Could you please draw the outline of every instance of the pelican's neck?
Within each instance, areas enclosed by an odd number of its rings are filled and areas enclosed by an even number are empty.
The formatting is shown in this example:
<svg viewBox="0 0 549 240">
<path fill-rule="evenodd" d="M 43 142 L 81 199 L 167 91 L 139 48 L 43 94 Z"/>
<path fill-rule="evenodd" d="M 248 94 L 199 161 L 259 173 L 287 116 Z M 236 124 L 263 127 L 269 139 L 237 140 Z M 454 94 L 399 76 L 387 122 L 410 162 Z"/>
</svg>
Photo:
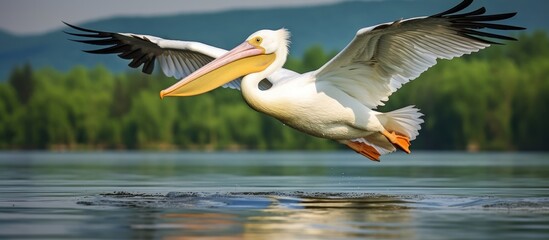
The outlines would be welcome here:
<svg viewBox="0 0 549 240">
<path fill-rule="evenodd" d="M 270 93 L 270 89 L 266 90 L 259 90 L 259 84 L 262 80 L 266 78 L 276 71 L 282 68 L 287 58 L 288 50 L 286 46 L 280 48 L 275 52 L 276 56 L 272 64 L 263 71 L 255 73 L 250 74 L 244 77 L 241 84 L 241 90 L 244 98 L 247 103 L 253 108 L 258 111 L 263 112 L 268 111 L 269 103 L 273 100 Z"/>
</svg>

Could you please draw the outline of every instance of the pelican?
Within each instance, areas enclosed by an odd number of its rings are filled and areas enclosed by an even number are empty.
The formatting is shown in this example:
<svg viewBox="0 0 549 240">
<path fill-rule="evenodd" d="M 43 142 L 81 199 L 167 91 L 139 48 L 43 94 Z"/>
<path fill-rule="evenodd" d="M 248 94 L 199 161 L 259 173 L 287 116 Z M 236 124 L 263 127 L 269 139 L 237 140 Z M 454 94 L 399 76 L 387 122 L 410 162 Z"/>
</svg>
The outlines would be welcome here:
<svg viewBox="0 0 549 240">
<path fill-rule="evenodd" d="M 511 30 L 521 30 L 525 28 L 500 24 L 492 22 L 512 18 L 516 13 L 487 15 L 484 7 L 465 13 L 458 13 L 471 5 L 474 0 L 466 0 L 446 11 L 429 16 L 400 20 L 360 29 L 348 45 L 332 59 L 317 70 L 301 74 L 282 68 L 287 58 L 290 33 L 286 29 L 258 31 L 252 34 L 241 44 L 229 51 L 199 42 L 170 40 L 147 35 L 98 31 L 66 24 L 80 33 L 65 32 L 85 39 L 72 39 L 82 43 L 108 46 L 101 49 L 84 51 L 96 54 L 115 54 L 124 59 L 131 59 L 129 66 L 133 68 L 142 67 L 142 72 L 151 74 L 157 61 L 165 75 L 181 80 L 160 92 L 160 97 L 178 97 L 198 95 L 222 86 L 240 90 L 246 103 L 256 111 L 272 116 L 287 125 L 310 135 L 334 140 L 346 145 L 371 160 L 379 161 L 379 156 L 400 150 L 410 154 L 410 142 L 418 136 L 423 115 L 414 105 L 383 113 L 375 110 L 378 106 L 382 106 L 389 96 L 404 84 L 414 79 L 436 63 L 438 59 L 450 59 L 475 52 L 494 44 L 500 44 L 496 40 L 517 40 L 511 37 L 484 31 L 480 29 Z"/>
</svg>

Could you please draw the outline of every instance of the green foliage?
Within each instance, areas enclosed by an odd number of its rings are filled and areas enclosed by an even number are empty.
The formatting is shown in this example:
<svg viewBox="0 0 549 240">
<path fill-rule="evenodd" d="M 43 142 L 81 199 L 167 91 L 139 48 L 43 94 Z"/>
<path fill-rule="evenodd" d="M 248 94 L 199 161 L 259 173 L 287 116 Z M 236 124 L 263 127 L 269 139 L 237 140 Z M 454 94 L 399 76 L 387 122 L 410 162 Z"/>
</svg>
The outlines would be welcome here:
<svg viewBox="0 0 549 240">
<path fill-rule="evenodd" d="M 289 57 L 284 67 L 291 70 L 302 73 L 315 70 L 319 68 L 327 62 L 337 54 L 337 52 L 333 51 L 329 53 L 326 53 L 323 48 L 319 45 L 314 45 L 306 50 L 303 56 L 303 59 L 301 60 L 295 58 Z"/>
<path fill-rule="evenodd" d="M 271 117 L 255 112 L 246 105 L 238 91 L 222 89 L 191 98 L 169 98 L 161 100 L 158 95 L 159 91 L 172 84 L 174 80 L 158 74 L 150 76 L 134 71 L 123 74 L 113 74 L 103 67 L 92 68 L 76 67 L 66 73 L 47 68 L 33 71 L 29 64 L 19 68 L 15 68 L 7 81 L 0 83 L 0 148 L 5 149 L 104 149 L 254 149 L 265 150 L 334 149 L 344 147 L 333 141 L 312 137 L 285 126 Z M 497 46 L 467 57 L 448 61 L 443 61 L 395 93 L 380 111 L 388 111 L 414 104 L 420 108 L 425 115 L 425 122 L 419 136 L 413 143 L 414 149 L 450 149 L 517 150 L 547 150 L 549 131 L 545 124 L 549 116 L 549 39 L 545 33 L 538 32 L 530 35 L 520 35 L 518 42 L 503 46 Z M 302 60 L 290 57 L 285 67 L 300 72 L 317 69 L 334 56 L 337 52 L 326 52 L 319 46 L 313 46 L 305 52 Z"/>
<path fill-rule="evenodd" d="M 19 102 L 23 103 L 23 104 L 27 103 L 33 92 L 34 80 L 31 66 L 27 62 L 22 68 L 17 67 L 13 70 L 10 76 L 8 81 L 11 86 L 15 89 Z"/>
</svg>

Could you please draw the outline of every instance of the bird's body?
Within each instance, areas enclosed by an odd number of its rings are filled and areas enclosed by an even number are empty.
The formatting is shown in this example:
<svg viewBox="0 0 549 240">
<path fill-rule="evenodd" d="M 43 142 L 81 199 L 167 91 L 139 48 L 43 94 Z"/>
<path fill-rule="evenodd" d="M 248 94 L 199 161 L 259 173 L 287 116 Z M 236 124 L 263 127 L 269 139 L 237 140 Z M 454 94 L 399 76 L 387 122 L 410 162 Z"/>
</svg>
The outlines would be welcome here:
<svg viewBox="0 0 549 240">
<path fill-rule="evenodd" d="M 74 28 L 91 34 L 68 33 L 76 36 L 94 38 L 94 40 L 75 40 L 84 43 L 100 45 L 114 45 L 103 49 L 87 51 L 93 53 L 119 53 L 120 58 L 131 59 L 130 67 L 143 66 L 143 72 L 151 73 L 157 59 L 165 74 L 182 80 L 160 92 L 161 97 L 170 96 L 190 96 L 200 94 L 222 86 L 240 89 L 245 101 L 255 110 L 267 114 L 300 131 L 315 136 L 339 141 L 372 160 L 379 160 L 380 156 L 400 149 L 409 153 L 410 141 L 415 139 L 423 121 L 418 109 L 412 106 L 385 113 L 375 111 L 391 94 L 435 64 L 438 58 L 449 59 L 474 52 L 494 44 L 490 39 L 515 40 L 509 37 L 480 31 L 477 29 L 518 30 L 522 28 L 488 22 L 510 18 L 516 14 L 484 15 L 485 8 L 462 14 L 455 14 L 471 4 L 473 0 L 465 0 L 460 4 L 445 12 L 426 17 L 412 18 L 361 29 L 345 49 L 318 70 L 301 74 L 282 68 L 288 55 L 289 33 L 286 29 L 274 30 L 261 30 L 249 36 L 245 42 L 230 51 L 224 50 L 201 43 L 161 39 L 153 36 L 102 32 L 68 25 Z"/>
<path fill-rule="evenodd" d="M 317 84 L 315 80 L 314 74 L 311 72 L 291 78 L 284 84 L 274 85 L 270 89 L 260 92 L 255 92 L 253 87 L 248 88 L 242 87 L 242 92 L 245 100 L 251 107 L 260 112 L 267 113 L 288 125 L 296 129 L 314 136 L 336 140 L 340 140 L 363 137 L 374 131 L 380 130 L 379 122 L 375 121 L 378 113 L 368 108 L 355 99 L 339 89 L 329 84 Z M 243 79 L 243 86 L 246 86 L 245 81 L 248 79 Z"/>
</svg>

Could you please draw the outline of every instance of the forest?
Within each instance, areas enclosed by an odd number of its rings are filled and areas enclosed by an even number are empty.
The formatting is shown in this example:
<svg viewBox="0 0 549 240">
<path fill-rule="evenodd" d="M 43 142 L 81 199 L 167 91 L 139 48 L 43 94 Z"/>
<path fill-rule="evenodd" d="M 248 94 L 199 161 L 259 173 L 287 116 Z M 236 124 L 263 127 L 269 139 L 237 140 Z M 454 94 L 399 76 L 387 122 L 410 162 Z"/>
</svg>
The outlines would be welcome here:
<svg viewBox="0 0 549 240">
<path fill-rule="evenodd" d="M 35 69 L 28 64 L 13 69 L 9 77 L 0 82 L 0 149 L 92 150 L 113 149 L 184 150 L 324 150 L 345 149 L 339 143 L 303 134 L 270 117 L 254 111 L 244 102 L 239 91 L 221 88 L 196 97 L 159 99 L 159 91 L 174 83 L 175 79 L 165 77 L 158 71 L 151 76 L 133 69 L 123 73 L 113 73 L 104 66 L 89 68 L 77 66 L 65 72 L 49 68 Z M 549 38 L 545 32 L 533 32 L 517 36 L 519 41 L 492 47 L 475 54 L 451 60 L 440 60 L 438 64 L 393 94 L 380 111 L 388 111 L 415 104 L 425 115 L 420 135 L 412 144 L 412 150 L 527 151 L 549 151 L 549 129 L 546 124 L 549 117 Z M 318 68 L 338 52 L 333 50 L 327 51 L 320 46 L 311 46 L 301 58 L 290 58 L 285 67 L 301 73 Z"/>
</svg>

